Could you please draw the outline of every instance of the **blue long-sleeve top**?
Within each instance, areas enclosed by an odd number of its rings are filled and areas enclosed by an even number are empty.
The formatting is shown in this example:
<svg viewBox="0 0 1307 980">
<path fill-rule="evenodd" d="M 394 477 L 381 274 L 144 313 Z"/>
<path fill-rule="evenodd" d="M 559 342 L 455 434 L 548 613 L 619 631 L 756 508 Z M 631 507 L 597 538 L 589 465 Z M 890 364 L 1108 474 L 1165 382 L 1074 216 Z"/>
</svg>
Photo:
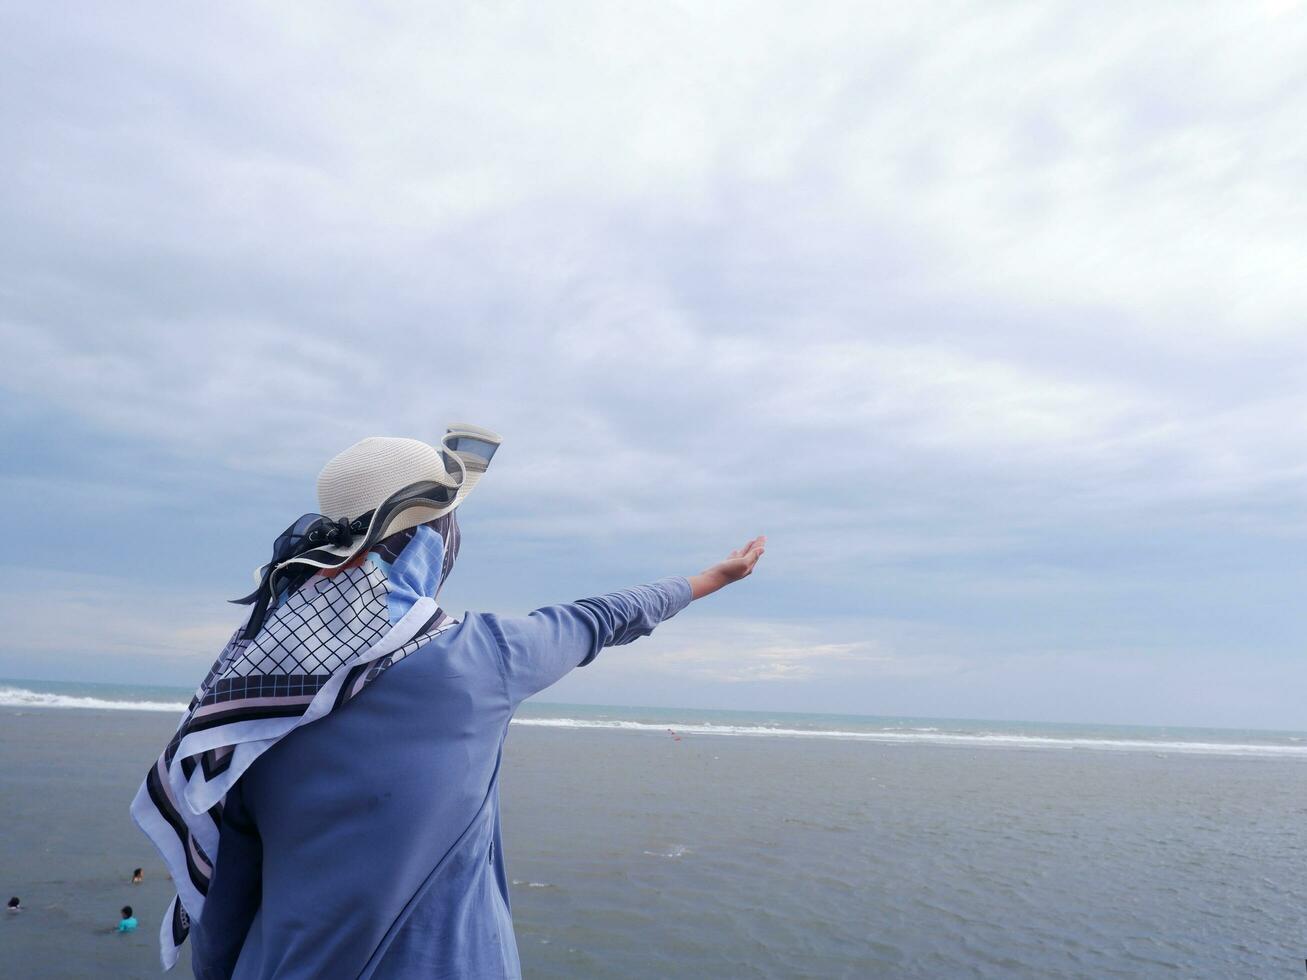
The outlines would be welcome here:
<svg viewBox="0 0 1307 980">
<path fill-rule="evenodd" d="M 200 980 L 447 977 L 510 978 L 520 977 L 500 835 L 498 780 L 503 741 L 513 714 L 522 701 L 595 658 L 602 648 L 631 642 L 681 610 L 692 599 L 689 581 L 680 576 L 568 604 L 552 605 L 518 618 L 470 613 L 417 652 L 401 660 L 341 708 L 285 738 L 257 759 L 226 797 L 218 856 L 202 917 L 191 930 L 193 970 Z"/>
</svg>

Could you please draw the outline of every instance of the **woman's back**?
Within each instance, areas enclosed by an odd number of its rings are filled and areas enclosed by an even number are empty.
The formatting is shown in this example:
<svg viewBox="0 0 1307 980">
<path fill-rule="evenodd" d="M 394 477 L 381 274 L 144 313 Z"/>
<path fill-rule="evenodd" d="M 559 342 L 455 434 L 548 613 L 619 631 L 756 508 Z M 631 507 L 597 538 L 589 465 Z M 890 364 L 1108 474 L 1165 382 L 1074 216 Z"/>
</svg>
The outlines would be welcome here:
<svg viewBox="0 0 1307 980">
<path fill-rule="evenodd" d="M 399 662 L 342 708 L 282 740 L 258 758 L 227 798 L 220 849 L 202 920 L 191 931 L 196 976 L 270 978 L 443 975 L 490 977 L 519 975 L 499 832 L 497 778 L 502 745 L 513 712 L 521 701 L 595 655 L 600 648 L 640 637 L 690 601 L 690 583 L 679 577 L 575 603 L 547 607 L 521 619 L 473 613 Z"/>
<path fill-rule="evenodd" d="M 509 712 L 496 664 L 476 635 L 480 623 L 474 618 L 435 638 L 428 648 L 401 661 L 344 707 L 272 748 L 245 774 L 224 816 L 224 837 L 206 909 L 203 933 L 219 926 L 216 908 L 224 903 L 223 860 L 231 854 L 234 868 L 249 866 L 241 857 L 254 843 L 235 839 L 256 833 L 262 852 L 261 908 L 241 955 L 235 977 L 299 977 L 358 976 L 422 885 L 458 842 L 464 850 L 490 838 L 489 828 L 463 836 L 480 813 L 483 824 L 493 808 L 485 805 L 494 786 L 500 747 Z M 480 875 L 489 863 L 485 847 L 479 860 L 468 862 L 453 854 L 441 871 L 452 878 Z M 433 897 L 482 892 L 476 881 L 447 880 Z M 475 937 L 447 937 L 439 946 L 462 957 L 476 952 Z M 191 935 L 196 951 L 206 943 Z M 489 950 L 499 957 L 497 940 Z"/>
</svg>

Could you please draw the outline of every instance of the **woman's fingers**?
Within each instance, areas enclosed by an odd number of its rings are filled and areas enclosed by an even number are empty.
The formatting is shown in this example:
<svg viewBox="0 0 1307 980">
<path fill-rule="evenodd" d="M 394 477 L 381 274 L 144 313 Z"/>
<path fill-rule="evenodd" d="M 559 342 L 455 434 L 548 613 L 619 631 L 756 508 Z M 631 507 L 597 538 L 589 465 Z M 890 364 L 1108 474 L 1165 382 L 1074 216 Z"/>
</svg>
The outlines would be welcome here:
<svg viewBox="0 0 1307 980">
<path fill-rule="evenodd" d="M 765 548 L 765 535 L 759 535 L 749 542 L 740 551 L 740 556 L 743 560 L 742 578 L 751 574 L 757 562 L 764 552 Z"/>
<path fill-rule="evenodd" d="M 766 539 L 766 535 L 760 535 L 748 541 L 743 547 L 732 550 L 722 564 L 724 566 L 728 563 L 735 563 L 735 574 L 742 577 L 751 573 L 752 569 L 764 552 Z"/>
<path fill-rule="evenodd" d="M 748 558 L 763 548 L 764 544 L 764 540 L 761 536 L 753 539 L 748 542 L 742 547 L 732 553 L 732 557 L 743 557 Z"/>
</svg>

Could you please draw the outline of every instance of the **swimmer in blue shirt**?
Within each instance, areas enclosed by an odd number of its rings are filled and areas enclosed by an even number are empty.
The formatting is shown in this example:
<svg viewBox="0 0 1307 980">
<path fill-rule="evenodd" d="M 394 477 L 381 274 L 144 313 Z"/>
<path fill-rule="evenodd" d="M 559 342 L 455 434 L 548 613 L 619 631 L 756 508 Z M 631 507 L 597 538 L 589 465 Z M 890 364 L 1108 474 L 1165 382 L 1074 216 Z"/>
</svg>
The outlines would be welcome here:
<svg viewBox="0 0 1307 980">
<path fill-rule="evenodd" d="M 121 910 L 121 918 L 117 926 L 117 933 L 125 933 L 134 931 L 138 925 L 138 921 L 134 916 L 132 906 L 124 906 Z"/>
</svg>

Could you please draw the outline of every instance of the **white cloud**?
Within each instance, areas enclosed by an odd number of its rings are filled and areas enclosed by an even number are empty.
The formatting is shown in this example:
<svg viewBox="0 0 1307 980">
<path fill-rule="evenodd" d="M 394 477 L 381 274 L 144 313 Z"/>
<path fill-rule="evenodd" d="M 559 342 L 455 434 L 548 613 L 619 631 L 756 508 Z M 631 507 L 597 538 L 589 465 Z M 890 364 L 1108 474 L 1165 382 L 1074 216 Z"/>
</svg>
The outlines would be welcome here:
<svg viewBox="0 0 1307 980">
<path fill-rule="evenodd" d="M 480 497 L 482 525 L 518 551 L 624 571 L 688 551 L 709 555 L 758 530 L 772 534 L 776 593 L 760 585 L 759 614 L 781 593 L 817 589 L 840 616 L 867 616 L 871 582 L 926 619 L 935 593 L 988 578 L 992 592 L 1052 602 L 1042 570 L 1082 562 L 1087 594 L 1136 578 L 1135 544 L 1160 528 L 1200 541 L 1254 533 L 1287 555 L 1307 528 L 1307 451 L 1293 422 L 1307 412 L 1307 332 L 1302 331 L 1307 205 L 1297 189 L 1307 146 L 1299 62 L 1307 24 L 1284 4 L 1139 7 L 1107 16 L 1071 5 L 950 6 L 728 4 L 645 7 L 580 2 L 558 9 L 402 4 L 378 11 L 300 3 L 130 14 L 86 6 L 51 21 L 34 8 L 2 14 L 0 120 L 13 133 L 0 193 L 5 423 L 35 448 L 12 457 L 0 483 L 9 512 L 58 511 L 60 521 L 101 535 L 104 515 L 158 512 L 157 470 L 97 459 L 136 446 L 174 469 L 197 513 L 227 512 L 248 481 L 276 487 L 276 507 L 310 507 L 316 466 L 353 439 L 375 432 L 432 436 L 461 418 L 500 429 L 507 442 Z M 666 666 L 735 681 L 953 669 L 926 647 L 861 646 L 815 619 L 810 632 L 702 641 Z M 190 641 L 159 633 L 152 650 Z"/>
<path fill-rule="evenodd" d="M 921 650 L 895 652 L 888 638 L 916 634 L 920 643 L 920 629 L 868 620 L 826 625 L 764 618 L 724 617 L 696 609 L 694 613 L 678 618 L 660 627 L 653 639 L 643 641 L 639 652 L 628 657 L 619 651 L 605 659 L 604 672 L 611 672 L 616 683 L 651 675 L 674 677 L 686 683 L 804 682 L 818 680 L 872 681 L 884 678 L 925 677 L 955 673 L 966 665 L 960 657 Z M 831 642 L 832 631 L 857 638 Z"/>
<path fill-rule="evenodd" d="M 5 624 L 5 652 L 27 656 L 30 671 L 39 672 L 47 659 L 72 657 L 93 661 L 98 657 L 130 657 L 145 665 L 154 660 L 189 659 L 200 674 L 223 648 L 244 614 L 244 610 L 224 603 L 208 591 L 173 589 L 161 583 L 148 587 L 105 574 L 6 570 L 0 578 L 0 621 Z"/>
</svg>

